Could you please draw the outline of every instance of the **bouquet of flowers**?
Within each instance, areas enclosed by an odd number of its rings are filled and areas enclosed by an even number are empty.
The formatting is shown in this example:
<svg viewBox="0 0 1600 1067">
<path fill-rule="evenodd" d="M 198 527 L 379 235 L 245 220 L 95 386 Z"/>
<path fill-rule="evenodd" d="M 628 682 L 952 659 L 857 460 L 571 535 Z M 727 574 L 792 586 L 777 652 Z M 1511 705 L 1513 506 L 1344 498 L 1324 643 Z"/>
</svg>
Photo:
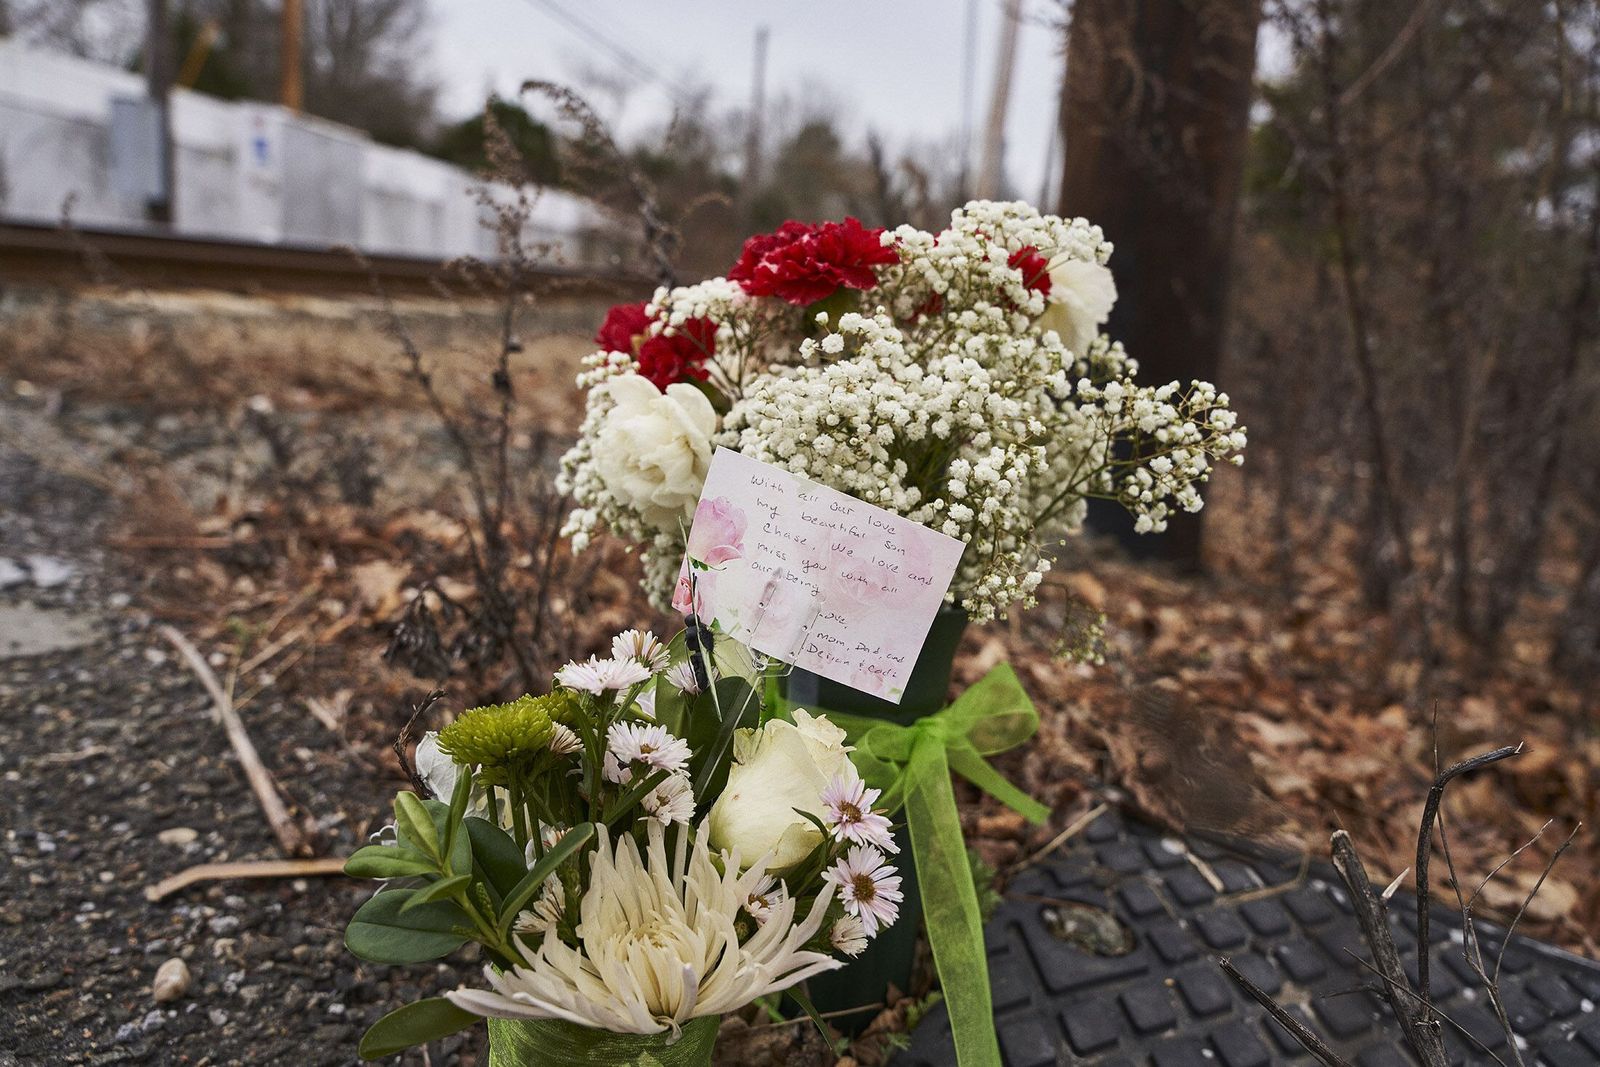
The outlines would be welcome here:
<svg viewBox="0 0 1600 1067">
<path fill-rule="evenodd" d="M 694 631 L 666 646 L 648 632 L 628 631 L 614 638 L 612 658 L 566 665 L 548 694 L 470 710 L 417 745 L 418 790 L 397 794 L 393 825 L 348 860 L 348 874 L 385 880 L 349 923 L 346 944 L 365 959 L 392 964 L 431 961 L 475 940 L 487 958 L 483 988 L 463 988 L 398 1009 L 377 1022 L 362 1039 L 362 1057 L 377 1058 L 489 1018 L 492 1064 L 708 1064 L 719 1017 L 840 965 L 896 919 L 901 895 L 888 820 L 855 769 L 843 732 L 822 716 L 763 707 L 760 657 L 711 645 L 710 635 Z"/>
<path fill-rule="evenodd" d="M 1117 295 L 1106 263 L 1112 248 L 1089 222 L 1041 214 L 1025 204 L 975 201 L 958 210 L 939 234 L 904 226 L 891 231 L 865 228 L 854 219 L 812 225 L 795 222 L 750 240 L 727 276 L 657 292 L 649 302 L 612 309 L 579 383 L 589 391 L 580 438 L 563 460 L 564 487 L 578 503 L 567 527 L 579 548 L 600 525 L 642 544 L 648 589 L 657 602 L 689 610 L 689 584 L 679 581 L 687 534 L 714 448 L 727 446 L 959 538 L 968 546 L 947 598 L 980 622 L 1032 602 L 1049 564 L 1047 546 L 1081 527 L 1089 497 L 1116 500 L 1134 513 L 1139 531 L 1160 531 L 1174 509 L 1199 510 L 1200 487 L 1217 461 L 1240 462 L 1246 437 L 1224 395 L 1207 383 L 1139 385 L 1136 362 L 1100 332 Z"/>
</svg>

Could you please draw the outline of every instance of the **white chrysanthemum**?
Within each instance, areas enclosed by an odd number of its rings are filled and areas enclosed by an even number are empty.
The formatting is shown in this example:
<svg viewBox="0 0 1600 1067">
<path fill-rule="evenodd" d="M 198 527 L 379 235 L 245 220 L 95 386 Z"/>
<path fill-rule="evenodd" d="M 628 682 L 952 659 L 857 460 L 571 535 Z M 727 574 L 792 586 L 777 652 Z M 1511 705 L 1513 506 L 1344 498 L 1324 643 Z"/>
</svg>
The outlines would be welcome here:
<svg viewBox="0 0 1600 1067">
<path fill-rule="evenodd" d="M 686 774 L 671 774 L 641 799 L 641 806 L 649 817 L 668 825 L 674 823 L 687 824 L 693 819 L 695 808 L 692 784 Z"/>
<path fill-rule="evenodd" d="M 737 923 L 751 891 L 765 874 L 761 863 L 740 875 L 736 857 L 711 855 L 704 834 L 680 830 L 669 862 L 663 825 L 649 821 L 645 855 L 629 834 L 612 843 L 604 827 L 591 860 L 590 884 L 579 906 L 578 947 L 571 947 L 549 930 L 537 948 L 523 944 L 529 963 L 497 973 L 493 965 L 484 968 L 491 990 L 460 988 L 444 995 L 459 1008 L 480 1015 L 516 1019 L 552 1018 L 619 1033 L 657 1033 L 678 1027 L 696 1017 L 721 1015 L 840 965 L 838 960 L 803 947 L 819 932 L 833 893 L 826 886 L 803 920 L 796 921 L 794 899 L 776 904 L 767 922 L 740 944 Z"/>
<path fill-rule="evenodd" d="M 617 659 L 632 659 L 643 665 L 652 673 L 658 672 L 668 665 L 669 657 L 666 647 L 658 640 L 652 632 L 631 629 L 614 636 L 612 643 L 613 656 Z"/>
<path fill-rule="evenodd" d="M 570 662 L 556 672 L 555 681 L 566 688 L 583 691 L 598 695 L 608 691 L 621 690 L 645 681 L 651 677 L 651 671 L 635 659 L 615 659 L 601 660 L 592 656 L 587 662 Z"/>
<path fill-rule="evenodd" d="M 869 939 L 861 920 L 853 915 L 847 913 L 838 918 L 831 927 L 829 936 L 830 942 L 836 951 L 852 958 L 858 956 L 867 946 Z"/>
</svg>

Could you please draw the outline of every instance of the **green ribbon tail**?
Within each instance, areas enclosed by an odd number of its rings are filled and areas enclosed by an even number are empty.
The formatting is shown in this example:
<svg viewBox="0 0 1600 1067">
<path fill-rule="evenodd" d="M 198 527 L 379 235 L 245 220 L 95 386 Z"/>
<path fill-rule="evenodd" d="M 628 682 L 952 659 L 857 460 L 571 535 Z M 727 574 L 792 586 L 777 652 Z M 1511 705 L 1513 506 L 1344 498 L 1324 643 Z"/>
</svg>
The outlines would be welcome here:
<svg viewBox="0 0 1600 1067">
<path fill-rule="evenodd" d="M 1013 784 L 997 771 L 981 756 L 971 748 L 951 748 L 948 753 L 950 768 L 1036 825 L 1045 823 L 1051 815 L 1051 809 L 1035 800 Z"/>
<path fill-rule="evenodd" d="M 980 912 L 955 801 L 944 744 L 935 736 L 918 737 L 906 768 L 905 816 L 916 861 L 930 946 L 943 989 L 960 1067 L 1002 1067 L 994 1022 Z"/>
</svg>

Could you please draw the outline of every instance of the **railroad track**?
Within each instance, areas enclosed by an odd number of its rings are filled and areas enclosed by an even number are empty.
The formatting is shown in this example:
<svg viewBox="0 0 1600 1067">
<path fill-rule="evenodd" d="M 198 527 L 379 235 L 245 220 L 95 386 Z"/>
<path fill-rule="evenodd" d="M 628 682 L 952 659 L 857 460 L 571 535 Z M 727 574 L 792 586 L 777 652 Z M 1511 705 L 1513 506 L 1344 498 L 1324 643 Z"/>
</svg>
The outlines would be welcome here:
<svg viewBox="0 0 1600 1067">
<path fill-rule="evenodd" d="M 88 283 L 131 284 L 147 288 L 214 288 L 248 293 L 283 292 L 327 294 L 369 292 L 375 277 L 390 293 L 436 293 L 446 265 L 438 260 L 391 255 L 357 254 L 348 249 L 196 238 L 126 230 L 80 228 L 0 220 L 0 286 L 23 283 L 73 287 Z M 648 292 L 653 283 L 645 275 L 599 269 L 569 268 L 551 265 L 537 267 L 526 273 L 527 289 L 586 295 Z"/>
</svg>

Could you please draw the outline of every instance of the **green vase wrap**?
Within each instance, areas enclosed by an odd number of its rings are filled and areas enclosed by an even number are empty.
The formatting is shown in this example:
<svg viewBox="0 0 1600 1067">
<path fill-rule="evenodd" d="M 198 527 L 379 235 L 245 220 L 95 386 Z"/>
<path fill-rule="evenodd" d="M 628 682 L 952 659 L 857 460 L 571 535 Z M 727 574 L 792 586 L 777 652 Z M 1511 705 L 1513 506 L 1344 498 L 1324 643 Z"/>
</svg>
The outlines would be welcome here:
<svg viewBox="0 0 1600 1067">
<path fill-rule="evenodd" d="M 894 859 L 901 875 L 904 897 L 898 921 L 873 940 L 863 954 L 841 970 L 813 977 L 808 984 L 812 999 L 820 1011 L 830 1013 L 832 1025 L 849 1034 L 859 1033 L 877 1016 L 890 986 L 904 992 L 910 988 L 922 911 L 915 859 L 908 834 L 903 829 L 894 835 L 900 851 Z M 901 703 L 897 705 L 797 668 L 785 678 L 786 698 L 791 705 L 833 713 L 846 712 L 904 725 L 944 708 L 949 691 L 955 654 L 968 624 L 967 612 L 947 605 L 938 612 L 910 676 Z"/>
<path fill-rule="evenodd" d="M 624 1034 L 592 1029 L 561 1020 L 522 1021 L 491 1018 L 487 1020 L 489 1036 L 489 1067 L 568 1067 L 580 1064 L 589 1067 L 709 1067 L 721 1020 L 709 1015 L 686 1022 L 675 1042 L 670 1032 L 655 1034 Z"/>
</svg>

